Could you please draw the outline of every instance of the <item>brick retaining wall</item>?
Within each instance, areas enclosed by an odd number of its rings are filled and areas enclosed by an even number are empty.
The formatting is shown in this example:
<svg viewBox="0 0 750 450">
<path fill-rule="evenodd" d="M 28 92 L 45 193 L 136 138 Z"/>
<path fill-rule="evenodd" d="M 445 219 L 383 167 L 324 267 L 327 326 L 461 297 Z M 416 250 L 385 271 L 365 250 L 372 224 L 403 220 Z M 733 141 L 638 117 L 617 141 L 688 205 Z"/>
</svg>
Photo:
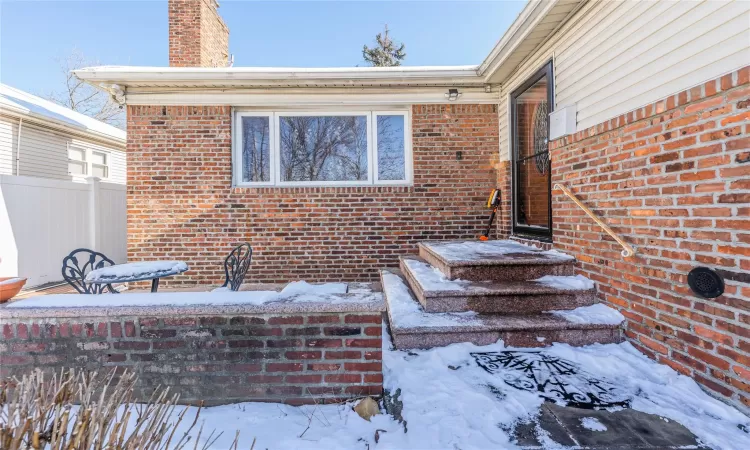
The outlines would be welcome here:
<svg viewBox="0 0 750 450">
<path fill-rule="evenodd" d="M 158 386 L 169 386 L 172 392 L 180 393 L 182 403 L 195 403 L 204 399 L 208 405 L 245 401 L 269 401 L 299 404 L 317 401 L 331 402 L 366 395 L 379 395 L 382 391 L 381 361 L 382 357 L 382 312 L 317 312 L 285 314 L 209 313 L 180 313 L 165 315 L 151 315 L 141 307 L 138 315 L 133 307 L 121 314 L 108 314 L 62 317 L 58 314 L 38 312 L 32 317 L 21 317 L 25 312 L 14 312 L 11 318 L 8 310 L 1 310 L 3 339 L 0 345 L 0 374 L 3 378 L 27 374 L 36 367 L 51 371 L 66 367 L 76 367 L 101 371 L 116 367 L 137 371 L 136 395 L 143 401 Z"/>
</svg>

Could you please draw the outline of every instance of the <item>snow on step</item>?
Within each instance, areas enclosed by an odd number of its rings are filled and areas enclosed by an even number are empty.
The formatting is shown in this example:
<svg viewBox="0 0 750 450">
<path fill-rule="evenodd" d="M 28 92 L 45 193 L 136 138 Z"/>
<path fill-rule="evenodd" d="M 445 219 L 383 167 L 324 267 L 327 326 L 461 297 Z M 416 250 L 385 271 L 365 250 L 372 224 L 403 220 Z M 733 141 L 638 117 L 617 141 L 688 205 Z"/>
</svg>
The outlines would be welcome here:
<svg viewBox="0 0 750 450">
<path fill-rule="evenodd" d="M 585 324 L 589 323 L 604 324 L 619 325 L 626 319 L 620 312 L 601 303 L 584 307 L 580 307 L 572 310 L 566 310 L 548 311 L 557 316 L 564 318 L 570 322 Z"/>
<path fill-rule="evenodd" d="M 449 262 L 459 262 L 482 261 L 495 259 L 502 260 L 511 255 L 543 258 L 551 260 L 570 260 L 575 258 L 564 253 L 554 250 L 545 251 L 537 247 L 510 240 L 498 240 L 494 241 L 447 241 L 427 242 L 421 243 L 426 247 Z"/>
<path fill-rule="evenodd" d="M 553 250 L 545 251 L 535 247 L 508 240 L 499 241 L 429 241 L 419 243 L 419 256 L 438 269 L 449 279 L 460 279 L 478 281 L 523 281 L 536 279 L 547 275 L 568 276 L 574 274 L 575 257 Z"/>
<path fill-rule="evenodd" d="M 536 347 L 548 345 L 554 342 L 564 342 L 573 345 L 586 345 L 594 343 L 611 343 L 620 341 L 619 328 L 615 325 L 597 322 L 594 318 L 588 322 L 578 322 L 550 313 L 526 315 L 487 315 L 469 311 L 461 313 L 434 313 L 426 312 L 413 296 L 401 274 L 396 270 L 382 270 L 381 278 L 390 324 L 395 346 L 400 349 L 437 347 L 462 342 L 471 342 L 478 345 L 487 345 L 502 339 L 506 345 L 522 347 Z M 581 317 L 586 315 L 578 312 Z"/>
<path fill-rule="evenodd" d="M 510 281 L 506 282 L 490 281 L 449 280 L 444 274 L 417 256 L 406 256 L 401 258 L 401 270 L 421 304 L 427 312 L 457 312 L 471 310 L 483 313 L 510 314 L 521 314 L 538 313 L 552 309 L 569 309 L 594 304 L 596 300 L 593 282 L 582 276 L 554 276 L 548 275 L 537 280 L 527 281 Z"/>
</svg>

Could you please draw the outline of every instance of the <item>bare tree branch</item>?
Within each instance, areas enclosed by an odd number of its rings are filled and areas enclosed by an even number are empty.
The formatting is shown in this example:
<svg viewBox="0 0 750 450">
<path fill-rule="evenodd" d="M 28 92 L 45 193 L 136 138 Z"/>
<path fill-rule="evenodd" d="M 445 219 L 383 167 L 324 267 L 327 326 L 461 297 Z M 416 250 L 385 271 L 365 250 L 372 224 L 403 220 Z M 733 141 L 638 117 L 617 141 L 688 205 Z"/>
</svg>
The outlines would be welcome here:
<svg viewBox="0 0 750 450">
<path fill-rule="evenodd" d="M 77 78 L 71 71 L 84 67 L 100 65 L 98 61 L 87 60 L 80 50 L 74 48 L 70 55 L 64 58 L 56 58 L 61 72 L 65 78 L 64 88 L 50 93 L 46 96 L 49 100 L 68 108 L 119 128 L 125 129 L 125 112 L 118 104 L 113 101 L 107 93 L 101 91 Z"/>
</svg>

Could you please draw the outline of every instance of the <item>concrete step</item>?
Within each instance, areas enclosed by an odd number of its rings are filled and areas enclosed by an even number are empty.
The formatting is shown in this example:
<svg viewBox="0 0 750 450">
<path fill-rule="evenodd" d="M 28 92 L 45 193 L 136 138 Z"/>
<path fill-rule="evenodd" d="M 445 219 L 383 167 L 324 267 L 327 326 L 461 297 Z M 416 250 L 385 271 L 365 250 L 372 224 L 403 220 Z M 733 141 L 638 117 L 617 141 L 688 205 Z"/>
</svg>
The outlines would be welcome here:
<svg viewBox="0 0 750 450">
<path fill-rule="evenodd" d="M 575 257 L 553 250 L 546 251 L 514 241 L 507 240 L 485 241 L 455 241 L 428 241 L 419 243 L 419 256 L 444 273 L 447 278 L 452 280 L 457 279 L 476 281 L 519 281 L 534 280 L 546 275 L 565 276 L 574 275 Z"/>
<path fill-rule="evenodd" d="M 474 312 L 450 313 L 433 313 L 425 312 L 421 305 L 414 297 L 400 271 L 393 269 L 381 270 L 381 281 L 386 301 L 391 334 L 394 345 L 397 349 L 429 348 L 464 342 L 469 342 L 479 345 L 487 345 L 502 339 L 506 346 L 521 347 L 540 347 L 550 345 L 554 342 L 561 342 L 576 346 L 589 345 L 595 343 L 615 343 L 621 341 L 620 323 L 622 315 L 601 305 L 593 305 L 606 309 L 598 320 L 589 319 L 585 320 L 575 319 L 575 312 L 569 316 L 545 313 L 541 314 L 508 316 L 478 314 Z M 582 317 L 592 316 L 581 311 L 577 316 Z"/>
<path fill-rule="evenodd" d="M 505 282 L 483 281 L 451 280 L 447 278 L 421 258 L 416 256 L 405 256 L 400 258 L 401 271 L 415 295 L 426 312 L 450 312 L 473 311 L 481 313 L 489 313 L 510 315 L 515 314 L 530 314 L 553 310 L 566 310 L 591 305 L 597 302 L 594 284 L 582 277 L 555 277 L 551 279 L 552 285 L 534 281 L 511 281 Z M 580 289 L 560 288 L 561 283 L 580 285 Z"/>
</svg>

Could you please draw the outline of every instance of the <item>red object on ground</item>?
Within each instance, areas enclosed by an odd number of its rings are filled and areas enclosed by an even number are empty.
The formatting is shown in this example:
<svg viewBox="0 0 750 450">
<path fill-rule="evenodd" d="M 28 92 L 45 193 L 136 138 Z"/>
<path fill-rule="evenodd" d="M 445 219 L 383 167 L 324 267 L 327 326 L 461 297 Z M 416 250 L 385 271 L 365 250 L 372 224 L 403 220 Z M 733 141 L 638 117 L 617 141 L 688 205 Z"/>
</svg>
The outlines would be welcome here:
<svg viewBox="0 0 750 450">
<path fill-rule="evenodd" d="M 11 277 L 0 277 L 0 303 L 5 302 L 10 299 L 17 295 L 22 288 L 26 282 L 27 278 Z"/>
</svg>

